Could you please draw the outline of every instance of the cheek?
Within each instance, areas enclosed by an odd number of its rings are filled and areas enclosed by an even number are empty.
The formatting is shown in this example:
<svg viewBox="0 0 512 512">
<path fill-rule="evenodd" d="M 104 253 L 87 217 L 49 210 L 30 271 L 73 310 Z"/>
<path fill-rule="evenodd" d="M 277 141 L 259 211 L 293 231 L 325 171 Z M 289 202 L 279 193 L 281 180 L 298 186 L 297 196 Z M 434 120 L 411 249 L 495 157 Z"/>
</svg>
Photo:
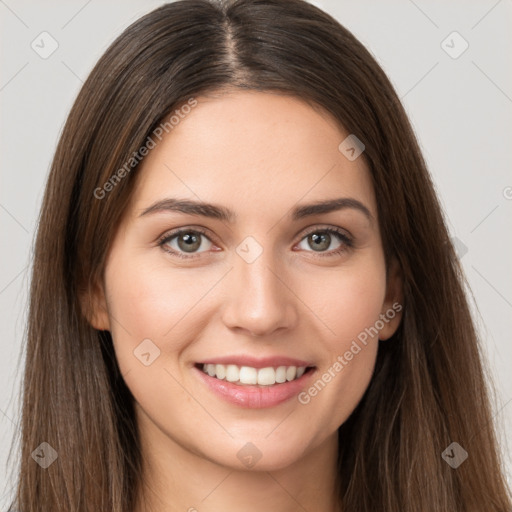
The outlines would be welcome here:
<svg viewBox="0 0 512 512">
<path fill-rule="evenodd" d="M 327 273 L 318 273 L 313 277 L 309 278 L 302 292 L 313 313 L 320 319 L 326 328 L 324 342 L 328 345 L 330 353 L 344 351 L 350 346 L 350 342 L 375 324 L 379 318 L 384 302 L 386 290 L 385 267 L 380 258 L 366 258 L 354 266 L 341 267 L 335 271 Z"/>
<path fill-rule="evenodd" d="M 114 343 L 121 364 L 124 354 L 133 358 L 133 352 L 143 340 L 150 339 L 158 346 L 164 356 L 175 358 L 185 348 L 186 340 L 194 339 L 205 326 L 209 316 L 200 313 L 210 309 L 208 293 L 217 285 L 225 270 L 221 268 L 171 269 L 163 262 L 155 262 L 141 256 L 123 257 L 119 254 L 111 253 L 111 260 L 116 264 L 107 266 L 105 278 Z M 357 338 L 367 328 L 375 324 L 382 307 L 385 291 L 385 270 L 378 257 L 369 255 L 353 264 L 328 271 L 323 267 L 307 273 L 296 271 L 289 275 L 290 282 L 300 298 L 311 312 L 299 323 L 304 326 L 315 324 L 322 333 L 323 352 L 328 353 L 330 359 L 348 350 L 352 340 Z M 298 310 L 303 311 L 303 305 L 297 304 Z"/>
<path fill-rule="evenodd" d="M 354 267 L 346 267 L 327 276 L 319 274 L 315 280 L 315 287 L 303 292 L 316 316 L 321 319 L 325 327 L 322 331 L 326 333 L 321 340 L 323 356 L 315 378 L 311 384 L 299 397 L 299 402 L 307 407 L 310 413 L 322 419 L 320 423 L 330 425 L 331 429 L 335 429 L 345 421 L 357 405 L 369 385 L 375 364 L 378 347 L 378 333 L 375 327 L 381 313 L 386 289 L 385 266 L 378 257 L 370 261 L 361 262 L 360 271 Z"/>
<path fill-rule="evenodd" d="M 199 336 L 201 330 L 204 326 L 199 313 L 208 301 L 206 296 L 219 280 L 223 273 L 223 269 L 209 270 L 171 269 L 162 261 L 153 261 L 149 258 L 137 255 L 131 257 L 121 258 L 119 254 L 112 253 L 111 258 L 116 264 L 107 267 L 105 275 L 105 283 L 108 294 L 109 312 L 112 335 L 119 365 L 126 370 L 139 363 L 134 357 L 140 344 L 145 340 L 151 340 L 160 351 L 158 358 L 158 364 L 174 368 L 177 359 L 189 342 Z"/>
</svg>

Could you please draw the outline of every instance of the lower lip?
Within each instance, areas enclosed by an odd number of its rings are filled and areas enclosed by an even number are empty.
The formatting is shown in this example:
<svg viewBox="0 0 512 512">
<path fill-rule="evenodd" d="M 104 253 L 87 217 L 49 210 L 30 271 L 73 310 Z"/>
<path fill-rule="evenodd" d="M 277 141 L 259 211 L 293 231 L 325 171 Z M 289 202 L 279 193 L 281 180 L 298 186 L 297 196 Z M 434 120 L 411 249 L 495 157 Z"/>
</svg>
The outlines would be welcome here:
<svg viewBox="0 0 512 512">
<path fill-rule="evenodd" d="M 225 380 L 221 380 L 210 376 L 195 366 L 193 369 L 207 386 L 216 394 L 225 400 L 240 407 L 256 409 L 267 408 L 278 405 L 298 395 L 305 386 L 307 381 L 314 371 L 314 369 L 310 369 L 299 378 L 285 383 L 268 386 L 244 385 L 236 385 Z"/>
</svg>

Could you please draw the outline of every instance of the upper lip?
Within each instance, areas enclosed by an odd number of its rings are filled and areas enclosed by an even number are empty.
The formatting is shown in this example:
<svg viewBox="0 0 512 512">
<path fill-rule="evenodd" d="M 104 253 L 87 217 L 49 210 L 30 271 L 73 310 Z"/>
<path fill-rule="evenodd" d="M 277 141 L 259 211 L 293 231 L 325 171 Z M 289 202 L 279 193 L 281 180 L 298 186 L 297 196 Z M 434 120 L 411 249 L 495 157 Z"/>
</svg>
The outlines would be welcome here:
<svg viewBox="0 0 512 512">
<path fill-rule="evenodd" d="M 307 367 L 315 366 L 309 362 L 285 356 L 255 357 L 243 355 L 234 356 L 227 356 L 215 358 L 210 358 L 199 362 L 199 364 L 216 364 L 244 366 L 256 368 L 260 368 L 286 366 Z"/>
</svg>

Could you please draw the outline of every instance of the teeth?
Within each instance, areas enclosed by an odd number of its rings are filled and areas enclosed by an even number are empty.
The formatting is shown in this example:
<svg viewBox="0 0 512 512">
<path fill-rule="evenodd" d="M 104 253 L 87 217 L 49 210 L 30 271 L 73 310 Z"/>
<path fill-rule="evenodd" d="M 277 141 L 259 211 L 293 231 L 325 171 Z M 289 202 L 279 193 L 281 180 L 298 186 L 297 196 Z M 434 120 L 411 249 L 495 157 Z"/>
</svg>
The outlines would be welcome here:
<svg viewBox="0 0 512 512">
<path fill-rule="evenodd" d="M 240 372 L 239 379 L 242 384 L 257 384 L 258 378 L 258 371 L 254 368 L 244 366 L 240 368 Z"/>
<path fill-rule="evenodd" d="M 297 368 L 293 366 L 289 367 L 288 367 L 286 371 L 286 377 L 287 381 L 291 381 L 295 379 L 297 371 Z"/>
<path fill-rule="evenodd" d="M 271 367 L 266 368 L 258 369 L 257 382 L 260 385 L 271 385 L 275 384 L 276 380 L 276 374 L 275 370 Z"/>
<path fill-rule="evenodd" d="M 281 366 L 277 368 L 275 374 L 275 379 L 276 383 L 282 383 L 286 382 L 286 368 L 285 366 Z"/>
<path fill-rule="evenodd" d="M 226 368 L 224 365 L 218 364 L 216 365 L 215 366 L 215 375 L 220 379 L 224 379 L 226 376 Z"/>
<path fill-rule="evenodd" d="M 226 380 L 229 382 L 237 382 L 239 379 L 240 373 L 240 369 L 235 365 L 228 365 L 226 369 Z"/>
<path fill-rule="evenodd" d="M 306 367 L 284 366 L 280 366 L 276 368 L 270 367 L 257 369 L 252 367 L 244 366 L 216 364 L 203 364 L 203 371 L 211 377 L 215 377 L 221 380 L 225 380 L 229 382 L 250 385 L 255 385 L 268 386 L 294 380 L 299 378 L 305 373 Z"/>
</svg>

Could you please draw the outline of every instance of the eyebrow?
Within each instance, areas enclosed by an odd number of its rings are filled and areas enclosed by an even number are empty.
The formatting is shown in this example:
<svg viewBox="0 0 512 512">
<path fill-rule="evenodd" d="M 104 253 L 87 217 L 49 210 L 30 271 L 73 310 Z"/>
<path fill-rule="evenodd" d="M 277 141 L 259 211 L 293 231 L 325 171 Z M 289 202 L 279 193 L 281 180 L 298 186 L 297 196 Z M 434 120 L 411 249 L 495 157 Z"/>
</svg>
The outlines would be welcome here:
<svg viewBox="0 0 512 512">
<path fill-rule="evenodd" d="M 171 198 L 167 198 L 158 201 L 141 212 L 140 217 L 154 213 L 159 213 L 169 211 L 175 211 L 187 214 L 202 216 L 232 223 L 236 220 L 236 213 L 224 207 L 213 204 L 200 201 Z M 353 198 L 335 198 L 337 199 L 326 200 L 298 206 L 292 209 L 291 216 L 292 220 L 296 221 L 310 216 L 329 213 L 346 209 L 354 209 L 364 214 L 370 222 L 373 222 L 373 216 L 368 208 L 361 202 Z"/>
</svg>

